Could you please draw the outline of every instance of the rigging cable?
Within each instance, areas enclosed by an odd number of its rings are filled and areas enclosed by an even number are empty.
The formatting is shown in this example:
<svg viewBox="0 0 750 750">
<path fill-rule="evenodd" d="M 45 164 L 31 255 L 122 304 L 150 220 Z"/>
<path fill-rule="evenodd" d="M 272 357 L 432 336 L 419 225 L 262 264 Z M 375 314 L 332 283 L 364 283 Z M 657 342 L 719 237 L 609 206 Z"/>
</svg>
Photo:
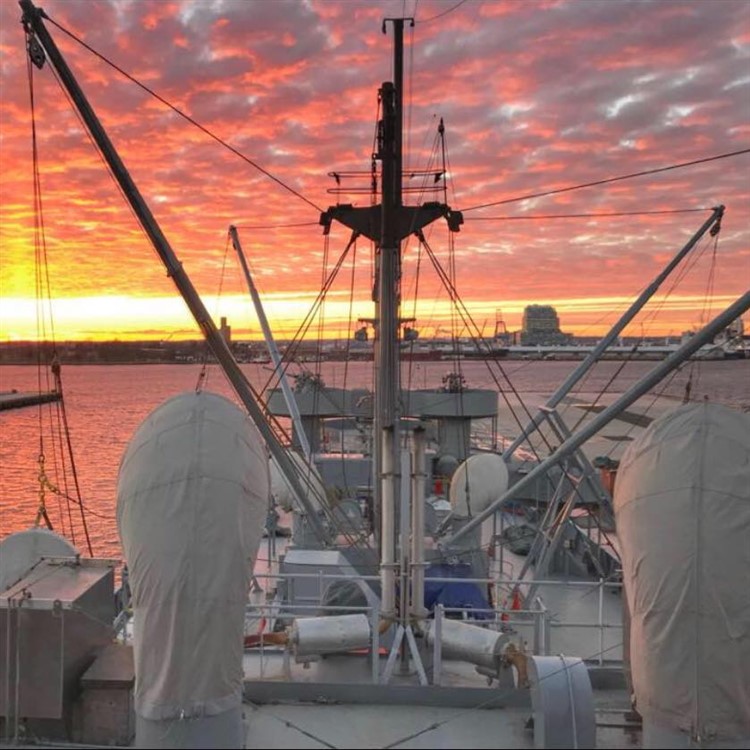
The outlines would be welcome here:
<svg viewBox="0 0 750 750">
<path fill-rule="evenodd" d="M 750 153 L 750 148 L 731 152 L 711 156 L 686 162 L 678 163 L 662 167 L 594 181 L 556 189 L 529 194 L 517 197 L 509 198 L 477 205 L 462 209 L 463 213 L 489 207 L 523 201 L 536 198 L 559 194 L 590 187 L 597 186 L 678 169 Z"/>
<path fill-rule="evenodd" d="M 33 70 L 30 52 L 31 36 L 27 33 L 26 37 L 27 59 L 27 69 L 31 118 L 33 189 L 35 281 L 37 340 L 37 386 L 40 396 L 43 389 L 42 385 L 43 375 L 46 371 L 42 364 L 42 344 L 46 339 L 46 325 L 43 302 L 43 280 L 42 239 L 44 235 L 40 223 L 43 215 L 40 209 L 40 183 L 38 163 L 38 147 L 37 143 Z M 40 400 L 38 411 L 39 449 L 38 455 L 39 473 L 39 501 L 34 523 L 37 527 L 42 520 L 51 531 L 53 527 L 47 511 L 45 497 L 45 480 L 44 417 L 43 405 Z M 61 521 L 64 525 L 61 501 L 59 501 Z M 49 380 L 46 385 L 49 391 Z"/>
<path fill-rule="evenodd" d="M 344 359 L 344 366 L 342 390 L 346 393 L 348 382 L 348 376 L 352 335 L 354 298 L 355 281 L 356 261 L 357 245 L 355 240 L 352 250 L 352 265 L 350 281 L 348 318 L 346 331 L 350 334 L 346 337 L 347 344 Z M 346 471 L 344 466 L 341 467 L 344 468 L 343 475 L 345 490 L 349 493 L 348 473 Z M 344 442 L 344 429 L 340 430 L 341 436 L 340 451 L 342 455 L 346 452 Z"/>
<path fill-rule="evenodd" d="M 166 106 L 188 122 L 225 148 L 283 188 L 319 212 L 323 212 L 321 208 L 308 198 L 263 167 L 255 161 L 241 152 L 184 112 L 144 84 L 71 32 L 59 24 L 46 13 L 44 15 L 54 26 L 133 83 Z"/>
<path fill-rule="evenodd" d="M 419 292 L 419 285 L 422 255 L 422 244 L 421 241 L 418 245 L 416 265 L 415 273 L 414 298 L 413 312 L 412 316 L 415 320 L 416 325 L 417 313 L 417 303 Z M 410 343 L 410 357 L 407 372 L 407 387 L 406 391 L 407 397 L 405 408 L 407 415 L 411 408 L 411 392 L 414 361 L 413 353 L 414 345 L 414 339 Z"/>
<path fill-rule="evenodd" d="M 148 240 L 148 237 L 136 214 L 126 196 L 119 183 L 115 178 L 109 166 L 104 157 L 90 133 L 83 119 L 74 104 L 67 90 L 63 85 L 59 78 L 55 70 L 52 66 L 50 69 L 57 84 L 67 99 L 78 119 L 83 131 L 94 148 L 100 159 L 104 165 L 107 173 L 119 192 L 130 212 L 143 236 Z M 283 427 L 275 417 L 266 411 L 266 415 L 273 429 L 280 435 L 288 437 Z M 264 405 L 260 394 L 250 382 L 249 386 L 253 396 L 259 404 Z"/>
<path fill-rule="evenodd" d="M 697 264 L 705 252 L 707 244 L 705 238 L 701 246 L 683 265 L 673 280 L 665 294 L 644 322 L 652 322 L 663 308 L 667 300 L 683 280 Z M 640 345 L 636 344 L 597 395 L 591 406 L 596 407 L 603 396 L 627 364 L 634 360 L 635 355 Z M 665 391 L 679 370 L 675 370 L 660 392 L 642 413 L 645 417 L 657 400 Z M 585 419 L 588 414 L 586 410 L 569 430 L 574 433 Z M 625 434 L 629 436 L 636 425 L 632 424 Z M 611 456 L 616 446 L 614 444 L 607 455 Z"/>
<path fill-rule="evenodd" d="M 314 321 L 318 309 L 333 283 L 358 235 L 353 230 L 350 240 L 329 275 L 323 288 L 321 289 L 284 353 L 282 359 L 283 370 L 285 373 L 291 363 L 291 359 L 296 353 L 302 339 Z M 273 373 L 261 389 L 261 393 L 267 391 L 274 379 Z"/>
<path fill-rule="evenodd" d="M 480 348 L 483 340 L 479 334 L 479 329 L 455 288 L 451 284 L 447 274 L 421 232 L 420 238 L 439 277 L 448 291 L 449 297 L 458 310 L 477 347 Z M 508 397 L 506 391 L 501 385 L 492 369 L 491 361 L 485 359 L 484 361 L 489 373 L 499 392 L 509 409 L 512 416 L 522 433 L 524 432 L 524 427 Z M 492 360 L 507 383 L 510 390 L 530 421 L 534 420 L 528 408 L 502 366 L 497 360 Z M 558 467 L 573 485 L 575 493 L 583 500 L 579 487 L 561 462 Z M 525 439 L 536 459 L 541 460 L 538 450 L 531 439 L 532 433 L 526 434 Z M 553 446 L 543 432 L 537 431 L 550 454 L 553 452 Z M 547 474 L 547 479 L 551 484 L 552 480 Z"/>
<path fill-rule="evenodd" d="M 236 229 L 252 230 L 264 230 L 282 228 L 292 228 L 314 226 L 320 226 L 319 222 L 313 222 L 281 223 L 274 224 L 256 225 L 246 225 L 236 224 L 234 225 Z"/>
<path fill-rule="evenodd" d="M 719 230 L 713 235 L 715 239 L 713 244 L 711 264 L 704 302 L 703 310 L 701 316 L 701 325 L 705 325 L 707 308 L 710 315 L 710 301 L 713 296 L 713 279 L 716 261 L 716 253 L 718 248 Z M 696 374 L 696 385 L 700 376 L 700 361 L 694 356 L 688 367 L 688 376 L 684 389 L 683 404 L 690 402 L 690 396 L 693 385 L 693 374 Z M 681 366 L 674 371 L 661 389 L 656 392 L 652 401 L 643 413 L 647 414 L 659 398 L 663 396 L 682 368 Z M 686 276 L 691 269 L 696 266 L 706 249 L 706 243 L 704 246 L 692 261 L 691 265 L 685 269 L 673 286 L 676 286 L 677 282 Z M 625 435 L 629 436 L 635 426 L 633 424 Z M 608 455 L 615 451 L 613 446 Z"/>
<path fill-rule="evenodd" d="M 443 190 L 445 196 L 445 159 L 443 154 L 443 161 L 442 168 L 436 177 L 433 165 L 438 155 L 438 145 L 442 142 L 441 133 L 443 126 L 442 117 L 435 132 L 429 157 L 425 169 L 421 171 L 410 171 L 410 177 L 421 175 L 422 180 L 416 198 L 417 206 L 421 203 L 428 189 L 428 184 L 431 178 L 435 182 L 442 176 Z M 420 277 L 423 245 L 420 240 L 417 244 L 417 260 L 414 278 L 414 300 L 412 317 L 417 321 L 417 304 L 419 297 L 419 283 Z M 408 413 L 410 406 L 410 398 L 414 369 L 414 348 L 417 340 L 413 337 L 409 344 L 409 351 L 410 357 L 407 372 L 407 399 L 405 407 Z M 412 219 L 412 224 L 405 240 L 402 253 L 404 257 L 414 230 L 415 213 Z M 432 311 L 427 319 L 429 323 L 435 316 L 435 309 L 438 301 L 434 298 Z M 429 132 L 429 128 L 425 134 L 421 150 L 425 148 Z M 426 231 L 431 232 L 433 225 L 429 225 Z"/>
<path fill-rule="evenodd" d="M 455 202 L 456 198 L 455 184 L 453 179 L 450 160 L 450 155 L 447 145 L 446 131 L 443 118 L 441 118 L 438 130 L 441 144 L 442 168 L 444 203 L 448 204 L 448 182 Z M 455 386 L 463 390 L 464 377 L 462 369 L 462 359 L 460 355 L 460 336 L 462 331 L 456 334 L 457 327 L 453 323 L 452 328 L 455 337 L 454 342 L 454 371 L 456 378 Z M 456 263 L 455 240 L 455 233 L 448 230 L 449 266 L 450 277 L 454 289 L 458 290 L 458 276 Z M 471 516 L 469 477 L 469 473 L 467 470 L 466 478 L 467 508 Z M 463 421 L 464 439 L 468 442 L 470 438 L 468 422 Z M 464 410 L 464 399 L 459 398 L 459 407 L 462 417 Z M 455 319 L 456 305 L 452 305 L 452 323 Z M 483 334 L 475 324 L 475 329 L 481 339 Z M 472 335 L 470 328 L 468 334 L 476 340 L 476 335 Z"/>
<path fill-rule="evenodd" d="M 323 299 L 318 311 L 318 319 L 316 353 L 314 365 L 315 383 L 319 383 L 324 387 L 324 382 L 322 376 L 322 369 L 323 347 L 327 296 Z M 323 249 L 321 271 L 321 285 L 324 285 L 327 277 L 328 266 L 330 250 L 330 234 L 328 233 L 323 235 Z M 321 391 L 321 387 L 314 387 L 312 409 L 314 413 L 318 413 L 320 400 Z"/>
<path fill-rule="evenodd" d="M 53 357 L 55 353 L 55 342 L 54 323 L 52 314 L 49 272 L 46 248 L 46 235 L 44 228 L 43 204 L 38 149 L 33 71 L 30 46 L 31 38 L 27 34 L 27 70 L 31 111 L 34 221 L 35 280 L 37 335 L 37 379 L 38 393 L 42 394 L 42 371 L 44 375 L 46 392 L 51 392 L 48 367 L 42 367 L 42 354 L 43 344 L 47 342 L 46 324 L 44 300 L 47 299 Z M 52 524 L 47 512 L 45 500 L 45 493 L 48 483 L 45 467 L 44 426 L 43 414 L 45 406 L 40 402 L 38 411 L 39 419 L 39 451 L 38 458 L 39 504 L 35 522 L 35 526 L 43 519 L 47 527 L 52 531 Z M 49 408 L 50 432 L 52 439 L 52 455 L 56 478 L 58 474 L 57 447 L 60 451 L 60 460 L 64 471 L 64 460 L 62 440 L 56 441 L 52 404 Z M 57 494 L 58 508 L 62 531 L 65 535 L 65 518 L 62 507 L 62 498 Z M 75 534 L 70 503 L 67 503 L 70 535 L 75 545 Z M 58 435 L 61 435 L 59 409 L 57 409 Z"/>
<path fill-rule="evenodd" d="M 478 327 L 458 294 L 457 290 L 452 286 L 449 276 L 442 267 L 438 259 L 426 239 L 422 236 L 422 240 L 428 255 L 439 277 L 448 291 L 449 297 L 458 310 L 464 322 L 471 332 L 472 328 L 478 332 Z M 506 392 L 492 370 L 490 361 L 484 360 L 490 375 L 509 409 L 514 420 L 523 433 L 524 427 L 510 401 Z M 511 390 L 526 413 L 529 420 L 534 420 L 528 409 L 502 367 L 497 361 L 493 360 Z M 530 442 L 530 436 L 527 435 L 527 441 L 536 458 L 540 458 L 535 446 Z M 472 333 L 475 342 L 478 346 L 481 340 Z M 551 449 L 549 442 L 547 447 Z"/>
<path fill-rule="evenodd" d="M 705 246 L 687 258 L 685 264 L 679 271 L 671 283 L 669 288 L 661 301 L 652 314 L 652 319 L 658 313 L 666 302 L 669 296 L 698 261 L 704 252 Z M 591 368 L 579 382 L 575 389 L 575 393 L 581 393 L 586 383 L 593 373 L 594 368 Z M 610 312 L 606 313 L 584 330 L 583 333 L 595 327 L 610 315 Z M 625 301 L 614 311 L 617 313 L 622 312 L 628 306 L 629 302 Z M 560 412 L 561 416 L 567 413 L 571 405 L 567 404 Z M 639 297 L 645 289 L 644 285 L 634 296 Z M 579 419 L 573 430 L 581 423 Z M 597 398 L 603 395 L 603 391 Z M 700 209 L 690 209 L 690 211 Z M 633 357 L 631 356 L 628 361 Z"/>
<path fill-rule="evenodd" d="M 719 237 L 718 231 L 714 237 L 710 268 L 707 279 L 706 287 L 700 319 L 700 325 L 703 327 L 710 318 L 714 288 L 714 283 L 716 264 L 716 258 Z M 701 373 L 701 364 L 700 359 L 696 356 L 691 363 L 689 371 L 688 381 L 685 388 L 686 399 L 688 401 L 691 389 L 699 384 Z"/>
<path fill-rule="evenodd" d="M 424 236 L 420 231 L 419 236 L 438 275 L 444 285 L 453 304 L 451 309 L 457 311 L 463 320 L 464 324 L 479 351 L 484 343 L 479 328 L 473 319 L 468 309 L 461 299 L 456 286 L 451 279 L 450 275 L 446 274 Z M 529 420 L 533 420 L 531 413 L 501 365 L 497 360 L 493 360 L 497 368 Z M 484 360 L 490 374 L 512 415 L 522 432 L 524 428 L 504 390 L 493 372 L 490 361 Z M 446 148 L 444 124 L 441 119 L 439 131 L 444 162 L 444 179 L 446 183 L 445 168 L 449 169 L 450 163 Z M 527 442 L 538 460 L 539 456 L 531 441 L 530 436 L 527 436 Z M 542 436 L 549 450 L 553 448 L 546 437 Z M 453 238 L 449 235 L 449 240 Z"/>
<path fill-rule="evenodd" d="M 259 395 L 253 390 L 259 403 L 263 405 L 269 421 L 278 426 L 286 438 L 287 443 L 291 443 L 291 438 L 268 408 L 267 403 L 263 401 L 262 394 L 267 392 L 274 380 L 281 373 L 286 373 L 302 339 L 314 321 L 318 312 L 341 268 L 349 252 L 354 245 L 358 236 L 357 232 L 352 232 L 350 240 L 325 281 L 324 285 L 297 331 L 293 340 L 286 348 L 281 360 L 282 366 L 274 370 L 264 385 Z M 328 519 L 332 527 L 337 529 L 351 547 L 369 547 L 367 540 L 354 537 L 345 529 L 341 528 L 341 524 L 335 516 L 325 497 L 319 497 L 319 506 Z M 311 493 L 315 493 L 315 485 L 309 481 L 313 467 L 312 462 L 304 462 L 307 469 L 307 481 L 305 485 Z M 316 393 L 316 399 L 320 394 Z"/>
<path fill-rule="evenodd" d="M 521 216 L 468 217 L 464 221 L 505 221 L 528 220 L 541 220 L 575 218 L 599 218 L 654 215 L 677 214 L 712 211 L 713 207 L 700 207 L 696 208 L 682 209 L 660 210 L 632 211 L 610 212 L 586 213 L 554 214 L 540 214 Z"/>
<path fill-rule="evenodd" d="M 38 349 L 37 366 L 38 385 L 41 392 L 41 342 L 46 340 L 46 328 L 42 298 L 45 294 L 48 300 L 52 351 L 51 367 L 59 399 L 56 403 L 60 457 L 65 490 L 63 494 L 49 480 L 46 474 L 41 403 L 39 414 L 40 437 L 39 464 L 39 506 L 36 519 L 36 525 L 43 519 L 48 527 L 53 529 L 45 505 L 45 490 L 50 489 L 57 495 L 62 518 L 61 496 L 67 500 L 68 515 L 71 540 L 75 545 L 75 531 L 72 518 L 61 435 L 64 434 L 70 466 L 89 555 L 93 557 L 93 550 L 84 511 L 65 405 L 59 360 L 57 355 L 51 301 L 51 289 L 46 239 L 36 123 L 34 88 L 34 74 L 30 51 L 31 42 L 34 37 L 26 29 L 27 67 L 31 117 L 35 240 L 35 254 L 38 327 L 41 321 L 41 338 Z M 53 461 L 57 462 L 54 443 L 54 427 L 52 421 L 52 405 L 49 409 L 53 440 Z M 49 391 L 49 372 L 45 369 L 47 387 Z"/>
<path fill-rule="evenodd" d="M 708 238 L 704 238 L 702 245 L 690 258 L 681 269 L 673 281 L 665 296 L 651 316 L 652 320 L 665 304 L 667 299 L 682 281 L 697 265 L 708 247 Z M 643 417 L 648 414 L 656 403 L 666 392 L 678 374 L 687 363 L 683 363 L 680 367 L 675 369 L 660 390 L 656 391 L 653 399 L 642 413 Z M 688 378 L 685 388 L 685 395 L 682 402 L 687 403 L 693 385 L 692 378 L 696 362 L 694 360 L 689 363 Z M 715 236 L 712 265 L 715 261 L 715 256 L 718 240 L 718 232 Z M 625 437 L 629 437 L 636 425 L 632 423 L 625 433 Z M 610 458 L 616 447 L 615 443 L 606 454 Z M 704 298 L 705 305 L 708 298 Z"/>
<path fill-rule="evenodd" d="M 74 104 L 67 90 L 63 85 L 59 78 L 55 70 L 52 66 L 50 69 L 59 87 L 67 99 L 78 119 L 83 131 L 94 148 L 100 159 L 104 165 L 107 173 L 110 177 L 124 201 L 143 236 L 148 240 L 148 237 L 136 214 L 126 196 L 119 183 L 115 178 L 109 166 L 104 157 L 90 133 L 83 119 Z M 266 408 L 265 414 L 272 428 L 277 434 L 289 438 L 283 427 L 275 417 L 269 413 Z M 262 400 L 261 395 L 255 388 L 252 383 L 248 383 L 251 392 L 257 403 L 265 406 Z"/>
<path fill-rule="evenodd" d="M 74 460 L 72 444 L 65 406 L 65 401 L 62 394 L 62 383 L 58 365 L 56 377 L 58 387 L 61 398 L 58 403 L 62 418 L 73 480 L 76 493 L 77 503 L 79 507 L 83 528 L 88 550 L 91 557 L 93 557 L 93 550 L 90 538 L 83 505 L 75 461 Z"/>
<path fill-rule="evenodd" d="M 411 143 L 412 125 L 413 103 L 413 83 L 414 61 L 414 23 L 409 24 L 409 47 L 408 70 L 408 84 L 409 88 L 407 109 L 406 128 L 406 137 L 405 150 L 407 159 L 406 164 L 406 170 L 408 173 L 411 156 Z"/>
<path fill-rule="evenodd" d="M 452 341 L 454 357 L 453 362 L 453 369 L 458 378 L 462 378 L 459 354 L 460 346 L 460 332 L 457 333 L 458 328 L 456 319 L 457 313 L 456 305 L 451 305 L 451 321 Z M 441 118 L 438 129 L 441 151 L 441 164 L 443 176 L 443 188 L 444 204 L 448 205 L 448 188 L 445 128 L 443 118 Z M 453 288 L 457 290 L 457 274 L 455 258 L 455 240 L 454 233 L 449 231 L 448 236 L 448 277 Z"/>
<path fill-rule="evenodd" d="M 461 0 L 451 7 L 435 15 L 419 21 L 420 24 L 425 24 L 434 21 L 447 15 L 458 9 L 462 5 L 468 0 Z M 415 17 L 416 15 L 416 5 L 415 7 Z M 415 20 L 416 23 L 416 17 Z"/>
<path fill-rule="evenodd" d="M 125 194 L 112 172 L 104 157 L 90 133 L 77 108 L 74 104 L 67 90 L 60 80 L 58 75 L 53 66 L 50 69 L 57 84 L 67 99 L 78 119 L 83 131 L 86 135 L 104 165 L 107 173 L 117 188 L 143 236 L 148 239 L 147 235 Z M 265 414 L 272 428 L 276 431 L 278 435 L 288 438 L 287 434 L 283 427 L 275 416 L 271 415 L 266 408 Z M 250 389 L 253 396 L 259 404 L 265 406 L 260 394 L 250 382 L 249 385 Z"/>
<path fill-rule="evenodd" d="M 209 362 L 210 348 L 206 339 L 204 339 L 204 355 L 195 388 L 195 393 L 201 393 L 208 383 L 209 371 Z M 228 232 L 226 238 L 219 283 L 216 300 L 216 305 L 213 317 L 215 321 L 220 311 L 220 302 L 222 294 L 228 253 L 230 241 L 230 236 Z M 225 342 L 229 345 L 229 341 Z"/>
</svg>

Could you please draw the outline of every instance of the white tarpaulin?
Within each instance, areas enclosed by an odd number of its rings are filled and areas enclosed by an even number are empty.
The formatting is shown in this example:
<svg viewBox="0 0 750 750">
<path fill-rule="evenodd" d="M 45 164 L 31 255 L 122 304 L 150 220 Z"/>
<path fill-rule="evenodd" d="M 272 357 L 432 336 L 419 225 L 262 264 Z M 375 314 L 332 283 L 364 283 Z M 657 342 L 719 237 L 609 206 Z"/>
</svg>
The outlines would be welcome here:
<svg viewBox="0 0 750 750">
<path fill-rule="evenodd" d="M 709 403 L 684 406 L 654 422 L 626 451 L 618 473 L 614 499 L 618 536 L 622 551 L 624 581 L 631 615 L 631 664 L 637 707 L 646 721 L 700 738 L 730 739 L 750 736 L 750 415 Z"/>
<path fill-rule="evenodd" d="M 190 392 L 168 400 L 149 415 L 132 437 L 121 462 L 118 483 L 117 522 L 130 576 L 134 607 L 135 709 L 143 717 L 156 720 L 218 714 L 237 706 L 241 700 L 244 613 L 251 574 L 266 518 L 269 489 L 268 459 L 261 437 L 246 415 L 228 400 L 215 394 Z"/>
<path fill-rule="evenodd" d="M 507 465 L 501 456 L 489 452 L 471 456 L 459 465 L 451 478 L 450 499 L 453 513 L 460 518 L 468 518 L 483 511 L 507 490 L 509 479 Z"/>
</svg>

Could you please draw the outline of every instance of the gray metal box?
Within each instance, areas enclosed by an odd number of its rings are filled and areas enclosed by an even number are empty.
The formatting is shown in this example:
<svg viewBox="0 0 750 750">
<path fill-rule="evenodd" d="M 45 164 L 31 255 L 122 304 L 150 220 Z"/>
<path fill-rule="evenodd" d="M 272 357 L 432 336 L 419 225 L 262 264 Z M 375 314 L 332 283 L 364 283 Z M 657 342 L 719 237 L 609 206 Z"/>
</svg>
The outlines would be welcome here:
<svg viewBox="0 0 750 750">
<path fill-rule="evenodd" d="M 79 678 L 92 662 L 97 651 L 112 641 L 114 612 L 114 570 L 109 561 L 68 558 L 44 559 L 16 584 L 0 595 L 0 657 L 0 716 L 7 720 L 42 719 L 62 719 L 67 706 L 77 694 Z"/>
</svg>

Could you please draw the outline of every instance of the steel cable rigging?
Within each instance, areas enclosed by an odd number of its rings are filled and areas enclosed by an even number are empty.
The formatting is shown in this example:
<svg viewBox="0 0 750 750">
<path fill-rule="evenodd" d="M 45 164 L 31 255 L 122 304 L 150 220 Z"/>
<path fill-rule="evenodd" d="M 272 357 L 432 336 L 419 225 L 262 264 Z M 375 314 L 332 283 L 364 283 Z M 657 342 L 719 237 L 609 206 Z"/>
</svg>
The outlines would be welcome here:
<svg viewBox="0 0 750 750">
<path fill-rule="evenodd" d="M 494 206 L 504 205 L 536 198 L 560 194 L 590 187 L 598 186 L 626 180 L 665 172 L 750 153 L 749 148 L 670 165 L 658 168 L 650 169 L 575 185 L 489 202 L 461 209 L 464 212 L 472 211 Z"/>
<path fill-rule="evenodd" d="M 47 474 L 43 418 L 44 404 L 39 403 L 39 450 L 38 459 L 39 503 L 35 520 L 37 526 L 43 521 L 49 529 L 53 528 L 46 506 L 46 490 L 51 491 L 57 498 L 63 530 L 64 526 L 61 497 L 66 500 L 71 541 L 75 544 L 75 530 L 70 503 L 77 505 L 89 555 L 93 557 L 93 552 L 73 450 L 64 397 L 60 364 L 56 346 L 53 316 L 51 302 L 51 288 L 44 218 L 44 210 L 37 134 L 32 55 L 27 54 L 27 73 L 31 120 L 35 274 L 37 317 L 37 385 L 41 396 L 43 371 L 47 390 L 50 391 L 50 370 L 59 399 L 52 404 L 48 404 L 50 421 L 53 459 L 56 474 L 61 472 L 63 489 L 58 488 L 59 480 L 51 481 Z M 51 345 L 51 357 L 49 370 L 42 362 L 42 351 L 48 340 L 44 304 L 45 298 L 49 320 L 49 341 Z M 68 463 L 76 496 L 72 498 L 68 486 L 67 467 Z M 31 46 L 36 42 L 28 31 L 26 37 L 27 52 L 31 53 Z"/>
</svg>

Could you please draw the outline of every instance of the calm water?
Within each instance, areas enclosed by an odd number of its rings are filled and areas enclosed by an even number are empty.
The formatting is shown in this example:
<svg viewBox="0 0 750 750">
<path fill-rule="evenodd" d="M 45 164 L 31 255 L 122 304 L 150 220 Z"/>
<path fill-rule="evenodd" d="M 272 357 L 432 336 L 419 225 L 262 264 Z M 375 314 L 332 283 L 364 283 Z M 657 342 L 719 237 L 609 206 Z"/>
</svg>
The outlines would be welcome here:
<svg viewBox="0 0 750 750">
<path fill-rule="evenodd" d="M 100 556 L 121 557 L 115 523 L 115 489 L 119 461 L 128 440 L 143 418 L 166 398 L 195 387 L 200 369 L 198 365 L 98 366 L 65 366 L 63 376 L 66 405 L 78 475 L 95 553 Z M 60 488 L 64 483 L 60 459 L 54 454 L 49 417 L 56 411 L 48 405 L 42 408 L 42 430 L 38 406 L 0 414 L 0 537 L 32 525 L 38 504 L 38 457 L 42 432 L 48 477 Z M 750 360 L 729 362 L 707 362 L 685 367 L 671 382 L 664 394 L 682 399 L 689 372 L 692 368 L 692 400 L 707 398 L 744 410 L 750 409 Z M 514 387 L 533 405 L 541 402 L 577 364 L 572 362 L 512 362 L 502 364 Z M 363 387 L 371 384 L 371 364 L 358 362 L 345 367 L 344 363 L 323 363 L 322 376 L 329 386 Z M 0 368 L 0 390 L 37 391 L 37 369 L 32 366 L 4 366 Z M 452 365 L 447 362 L 412 363 L 411 384 L 413 388 L 436 387 Z M 620 367 L 620 362 L 600 363 L 582 386 L 580 394 L 595 394 L 607 384 Z M 609 389 L 619 394 L 655 365 L 649 362 L 629 362 Z M 475 362 L 461 366 L 469 386 L 494 387 L 485 363 Z M 46 502 L 54 527 L 69 535 L 68 509 L 49 493 Z M 209 371 L 207 389 L 234 397 L 221 372 L 215 365 Z M 260 365 L 244 365 L 245 372 L 256 387 L 264 385 L 269 372 Z M 73 527 L 79 547 L 82 542 L 80 520 Z M 513 427 L 501 425 L 500 430 L 513 434 Z M 72 495 L 72 479 L 68 470 L 67 483 Z M 410 365 L 404 364 L 405 386 Z"/>
</svg>

